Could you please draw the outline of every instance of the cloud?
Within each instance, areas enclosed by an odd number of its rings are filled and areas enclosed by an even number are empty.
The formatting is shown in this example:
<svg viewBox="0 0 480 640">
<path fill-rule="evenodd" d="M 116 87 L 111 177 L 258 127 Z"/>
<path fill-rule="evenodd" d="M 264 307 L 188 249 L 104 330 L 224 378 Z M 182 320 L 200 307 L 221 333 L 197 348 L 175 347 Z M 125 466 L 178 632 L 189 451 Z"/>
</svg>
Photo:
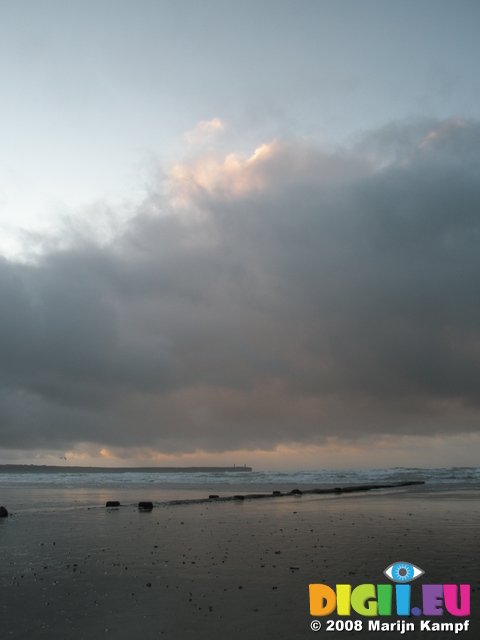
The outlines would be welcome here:
<svg viewBox="0 0 480 640">
<path fill-rule="evenodd" d="M 220 133 L 224 132 L 226 127 L 222 121 L 217 117 L 216 117 L 209 121 L 201 121 L 191 130 L 185 133 L 183 137 L 188 144 L 193 145 L 200 145 L 210 140 Z"/>
<path fill-rule="evenodd" d="M 391 125 L 366 137 L 355 149 L 324 150 L 305 140 L 276 141 L 261 145 L 251 157 L 206 153 L 174 166 L 166 183 L 140 205 L 124 233 L 103 246 L 85 240 L 48 252 L 31 265 L 0 261 L 0 381 L 0 448 L 71 448 L 82 442 L 112 449 L 151 448 L 163 453 L 257 449 L 271 450 L 278 446 L 323 444 L 333 435 L 340 439 L 478 431 L 480 408 L 479 243 L 480 225 L 480 124 L 476 122 L 422 122 Z"/>
<path fill-rule="evenodd" d="M 288 185 L 292 188 L 307 187 L 323 184 L 332 187 L 361 176 L 365 176 L 369 171 L 368 163 L 350 155 L 327 153 L 301 141 L 282 143 L 275 140 L 258 147 L 250 157 L 244 158 L 233 152 L 223 157 L 213 152 L 203 154 L 191 160 L 174 164 L 170 172 L 171 186 L 181 202 L 203 193 L 220 196 L 239 195 L 254 191 L 264 191 L 273 189 L 276 185 L 283 189 Z"/>
</svg>

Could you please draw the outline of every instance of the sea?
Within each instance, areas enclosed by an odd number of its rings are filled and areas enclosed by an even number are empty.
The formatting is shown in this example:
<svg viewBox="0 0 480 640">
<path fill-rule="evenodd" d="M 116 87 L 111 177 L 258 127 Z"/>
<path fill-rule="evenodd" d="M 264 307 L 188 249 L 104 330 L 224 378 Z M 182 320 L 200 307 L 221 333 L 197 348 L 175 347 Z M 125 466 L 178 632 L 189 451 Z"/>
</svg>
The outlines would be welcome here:
<svg viewBox="0 0 480 640">
<path fill-rule="evenodd" d="M 47 467 L 34 470 L 9 472 L 3 468 L 0 474 L 0 505 L 15 513 L 27 511 L 102 507 L 109 501 L 118 501 L 123 505 L 134 505 L 141 501 L 151 501 L 157 505 L 168 505 L 176 501 L 193 501 L 207 498 L 213 494 L 221 497 L 262 492 L 322 489 L 368 485 L 400 484 L 407 482 L 420 482 L 425 483 L 408 490 L 436 493 L 459 491 L 466 492 L 480 489 L 480 468 L 470 467 L 426 468 L 390 468 L 359 470 L 349 469 L 327 470 L 271 471 L 253 470 L 249 471 L 236 468 L 234 472 L 214 470 L 167 472 L 137 469 L 117 471 L 104 469 L 95 472 L 64 469 L 52 471 Z"/>
</svg>

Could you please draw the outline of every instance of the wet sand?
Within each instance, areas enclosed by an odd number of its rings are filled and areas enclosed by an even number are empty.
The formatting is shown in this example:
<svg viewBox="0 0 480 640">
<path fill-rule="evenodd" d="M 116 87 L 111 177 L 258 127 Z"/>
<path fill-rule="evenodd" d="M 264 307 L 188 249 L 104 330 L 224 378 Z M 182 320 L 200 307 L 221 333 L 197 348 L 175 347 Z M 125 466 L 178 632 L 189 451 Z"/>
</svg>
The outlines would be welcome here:
<svg viewBox="0 0 480 640">
<path fill-rule="evenodd" d="M 311 632 L 308 590 L 309 583 L 337 584 L 386 583 L 383 570 L 394 561 L 405 560 L 426 571 L 420 580 L 426 583 L 470 583 L 473 589 L 469 631 L 455 636 L 452 632 L 436 633 L 435 638 L 478 637 L 480 626 L 478 600 L 480 581 L 476 568 L 479 555 L 480 491 L 433 493 L 411 488 L 354 495 L 285 497 L 269 501 L 252 500 L 158 507 L 149 512 L 141 512 L 133 505 L 113 509 L 80 507 L 36 512 L 21 510 L 0 521 L 1 572 L 0 579 L 0 629 L 2 638 L 65 639 L 78 640 L 150 638 L 193 639 L 259 638 L 316 638 L 327 632 L 324 627 L 318 634 Z M 334 632 L 341 637 L 376 638 L 376 632 L 368 632 L 365 617 L 362 632 Z M 424 638 L 416 618 L 417 631 L 404 634 L 410 638 Z M 380 638 L 401 637 L 399 632 L 381 632 Z"/>
</svg>

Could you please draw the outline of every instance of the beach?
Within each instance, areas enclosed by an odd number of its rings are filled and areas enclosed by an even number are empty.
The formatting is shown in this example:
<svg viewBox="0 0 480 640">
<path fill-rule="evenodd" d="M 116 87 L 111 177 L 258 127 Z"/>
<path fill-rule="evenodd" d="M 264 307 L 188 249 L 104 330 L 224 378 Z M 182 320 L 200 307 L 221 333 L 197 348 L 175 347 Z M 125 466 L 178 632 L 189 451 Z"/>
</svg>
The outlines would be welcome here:
<svg viewBox="0 0 480 640">
<path fill-rule="evenodd" d="M 479 623 L 478 595 L 480 586 L 477 570 L 480 515 L 479 490 L 426 491 L 422 486 L 344 495 L 310 495 L 288 496 L 273 500 L 247 500 L 170 505 L 155 504 L 153 511 L 141 512 L 129 495 L 120 508 L 108 509 L 100 502 L 92 507 L 81 501 L 69 507 L 30 508 L 29 499 L 17 511 L 10 506 L 19 499 L 20 489 L 6 489 L 1 497 L 4 504 L 9 499 L 11 515 L 0 520 L 1 569 L 1 637 L 46 639 L 149 638 L 193 639 L 254 638 L 314 638 L 326 633 L 325 620 L 319 634 L 312 632 L 309 605 L 309 584 L 377 584 L 389 582 L 382 571 L 399 559 L 413 564 L 425 571 L 422 581 L 433 584 L 471 584 L 470 628 L 459 636 L 478 637 Z M 358 637 L 376 637 L 376 632 L 367 630 L 367 618 L 353 614 L 351 620 L 362 620 L 363 630 L 334 633 Z M 416 618 L 416 629 L 404 634 L 412 638 L 426 637 Z M 382 631 L 380 637 L 400 637 L 400 631 Z M 436 637 L 454 637 L 452 631 L 436 633 Z M 143 493 L 138 500 L 148 500 L 150 495 Z M 121 498 L 110 493 L 111 500 Z"/>
</svg>

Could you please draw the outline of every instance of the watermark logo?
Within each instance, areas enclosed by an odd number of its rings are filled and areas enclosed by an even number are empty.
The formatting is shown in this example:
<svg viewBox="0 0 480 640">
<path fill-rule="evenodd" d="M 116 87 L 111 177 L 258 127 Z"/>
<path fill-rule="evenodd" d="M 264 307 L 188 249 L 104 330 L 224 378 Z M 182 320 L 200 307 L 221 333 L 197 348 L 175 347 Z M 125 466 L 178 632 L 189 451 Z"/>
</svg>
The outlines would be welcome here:
<svg viewBox="0 0 480 640">
<path fill-rule="evenodd" d="M 395 562 L 384 570 L 384 574 L 391 580 L 398 583 L 404 583 L 409 582 L 419 577 L 426 572 L 412 564 L 405 562 Z"/>
<path fill-rule="evenodd" d="M 347 617 L 353 614 L 371 618 L 394 616 L 401 616 L 402 620 L 382 623 L 378 620 L 369 622 L 369 631 L 399 631 L 403 633 L 414 630 L 414 623 L 406 621 L 404 617 L 437 617 L 446 614 L 457 618 L 470 616 L 470 584 L 422 584 L 420 588 L 416 588 L 412 597 L 412 582 L 426 573 L 422 569 L 408 562 L 398 561 L 389 565 L 383 573 L 391 582 L 383 584 L 361 584 L 353 587 L 349 584 L 336 584 L 335 589 L 325 584 L 309 584 L 310 604 L 310 612 L 312 616 L 324 618 L 336 612 L 337 616 Z M 429 620 L 420 620 L 420 630 L 429 631 L 450 630 L 457 633 L 468 629 L 469 621 L 457 622 L 433 622 Z M 327 630 L 360 630 L 363 626 L 360 621 L 350 624 L 341 620 L 328 620 L 326 626 Z M 322 623 L 316 619 L 311 625 L 312 630 L 321 630 Z"/>
</svg>

